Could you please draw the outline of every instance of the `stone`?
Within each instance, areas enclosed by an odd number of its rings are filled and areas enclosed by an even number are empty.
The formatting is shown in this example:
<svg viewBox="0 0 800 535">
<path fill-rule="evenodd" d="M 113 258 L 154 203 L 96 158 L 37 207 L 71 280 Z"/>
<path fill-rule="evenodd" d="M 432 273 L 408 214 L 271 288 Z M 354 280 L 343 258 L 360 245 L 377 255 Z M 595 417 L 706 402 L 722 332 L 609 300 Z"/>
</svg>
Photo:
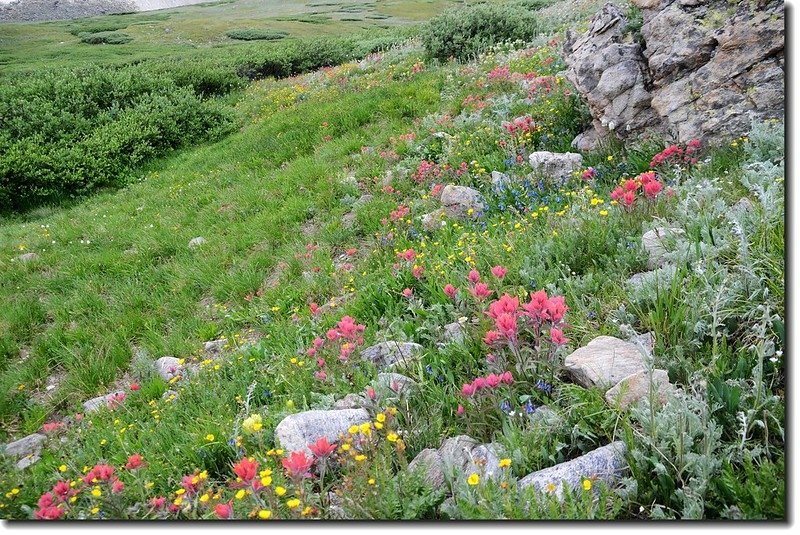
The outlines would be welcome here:
<svg viewBox="0 0 800 535">
<path fill-rule="evenodd" d="M 354 227 L 355 223 L 357 220 L 357 215 L 353 212 L 349 212 L 344 214 L 341 219 L 342 227 L 346 229 L 350 229 Z"/>
<path fill-rule="evenodd" d="M 575 153 L 556 153 L 545 151 L 532 152 L 529 156 L 529 162 L 534 171 L 537 175 L 541 175 L 554 182 L 560 182 L 571 178 L 574 172 L 582 168 L 582 155 Z"/>
<path fill-rule="evenodd" d="M 23 263 L 35 261 L 39 259 L 39 255 L 37 253 L 33 252 L 29 252 L 20 255 L 16 257 L 16 260 Z"/>
<path fill-rule="evenodd" d="M 298 451 L 304 451 L 309 452 L 307 445 L 325 437 L 330 442 L 338 442 L 341 435 L 346 434 L 351 425 L 359 425 L 370 421 L 370 415 L 364 408 L 356 409 L 324 410 L 312 410 L 291 415 L 284 418 L 275 428 L 275 439 L 287 452 Z"/>
<path fill-rule="evenodd" d="M 492 171 L 491 176 L 491 181 L 493 189 L 497 192 L 501 192 L 507 188 L 510 185 L 511 179 L 507 174 L 497 171 Z"/>
<path fill-rule="evenodd" d="M 609 3 L 591 19 L 588 31 L 579 37 L 569 30 L 564 49 L 568 76 L 589 106 L 595 127 L 603 135 L 613 132 L 620 140 L 650 133 L 669 135 L 682 144 L 694 139 L 712 143 L 747 134 L 753 122 L 784 116 L 785 111 L 784 10 L 783 2 L 772 0 L 733 3 L 726 0 L 633 0 L 642 10 L 642 23 L 638 38 L 631 42 L 626 18 L 620 9 Z"/>
<path fill-rule="evenodd" d="M 466 332 L 461 322 L 454 322 L 444 326 L 444 339 L 445 343 L 453 343 L 460 344 L 464 342 L 466 338 Z"/>
<path fill-rule="evenodd" d="M 654 369 L 652 375 L 647 371 L 640 371 L 626 377 L 606 392 L 605 399 L 611 405 L 622 409 L 626 409 L 641 399 L 646 398 L 655 390 L 654 399 L 657 403 L 662 404 L 666 403 L 668 394 L 674 391 L 674 386 L 670 383 L 667 371 L 659 369 Z"/>
<path fill-rule="evenodd" d="M 437 449 L 428 448 L 421 451 L 408 465 L 408 469 L 410 473 L 418 472 L 422 474 L 425 482 L 435 490 L 443 486 L 446 480 L 444 470 L 444 462 Z"/>
<path fill-rule="evenodd" d="M 670 264 L 667 264 L 657 269 L 632 275 L 626 282 L 628 285 L 637 290 L 641 290 L 648 287 L 654 288 L 657 285 L 663 287 L 671 281 L 675 273 L 675 267 Z"/>
<path fill-rule="evenodd" d="M 598 149 L 601 141 L 601 134 L 593 127 L 577 135 L 571 143 L 571 146 L 581 151 L 588 152 Z"/>
<path fill-rule="evenodd" d="M 564 366 L 576 383 L 588 388 L 597 386 L 606 389 L 612 387 L 624 378 L 634 373 L 645 370 L 644 357 L 636 345 L 611 336 L 599 336 L 566 357 Z"/>
<path fill-rule="evenodd" d="M 519 480 L 518 486 L 521 490 L 532 486 L 540 492 L 554 493 L 560 500 L 564 498 L 564 484 L 574 492 L 581 492 L 584 479 L 599 481 L 610 487 L 617 483 L 623 476 L 628 467 L 625 455 L 627 450 L 624 442 L 618 441 L 597 449 L 575 459 L 530 474 Z"/>
<path fill-rule="evenodd" d="M 483 215 L 485 205 L 482 195 L 476 190 L 470 187 L 453 185 L 448 185 L 443 188 L 441 195 L 441 202 L 447 216 L 459 220 L 476 219 Z"/>
<path fill-rule="evenodd" d="M 410 363 L 423 349 L 420 344 L 410 342 L 384 341 L 364 349 L 361 353 L 362 360 L 370 361 L 380 370 Z"/>
<path fill-rule="evenodd" d="M 201 235 L 190 240 L 188 244 L 188 247 L 192 249 L 196 248 L 205 244 L 208 241 L 203 237 Z"/>
<path fill-rule="evenodd" d="M 449 438 L 444 441 L 438 451 L 443 461 L 443 468 L 446 475 L 457 473 L 465 473 L 467 469 L 472 461 L 471 452 L 478 444 L 476 440 L 466 435 L 460 435 L 458 436 Z"/>
<path fill-rule="evenodd" d="M 223 355 L 227 341 L 227 339 L 223 338 L 217 340 L 207 341 L 204 345 L 204 353 L 206 358 L 211 358 L 213 359 L 218 358 Z"/>
<path fill-rule="evenodd" d="M 334 409 L 356 409 L 365 407 L 367 405 L 367 401 L 364 397 L 354 393 L 350 393 L 340 400 L 336 401 L 333 406 Z"/>
<path fill-rule="evenodd" d="M 445 218 L 447 214 L 443 207 L 432 212 L 422 215 L 422 223 L 423 229 L 429 232 L 434 232 L 446 224 Z"/>
<path fill-rule="evenodd" d="M 87 413 L 93 412 L 109 405 L 110 402 L 119 397 L 123 398 L 126 394 L 123 390 L 118 390 L 105 395 L 95 397 L 83 403 L 84 411 Z"/>
<path fill-rule="evenodd" d="M 23 470 L 39 461 L 41 458 L 39 454 L 34 454 L 21 458 L 16 464 L 16 468 L 19 470 Z"/>
<path fill-rule="evenodd" d="M 17 458 L 26 457 L 30 455 L 38 455 L 41 451 L 43 445 L 47 438 L 44 434 L 34 433 L 7 444 L 3 450 L 5 455 L 17 457 Z"/>
<path fill-rule="evenodd" d="M 640 345 L 648 354 L 648 355 L 652 356 L 655 346 L 655 338 L 653 332 L 648 332 L 643 334 L 631 336 L 627 341 L 638 346 Z"/>
<path fill-rule="evenodd" d="M 642 237 L 642 246 L 648 254 L 648 258 L 647 269 L 654 270 L 662 266 L 668 262 L 666 256 L 668 252 L 667 245 L 678 237 L 685 234 L 683 230 L 678 228 L 673 228 L 659 227 L 645 233 Z"/>
<path fill-rule="evenodd" d="M 502 452 L 501 447 L 495 443 L 489 444 L 482 444 L 475 447 L 470 451 L 471 460 L 466 468 L 465 473 L 467 476 L 473 473 L 477 473 L 483 479 L 490 479 L 497 480 L 502 470 L 499 464 Z"/>
<path fill-rule="evenodd" d="M 169 356 L 164 356 L 155 361 L 154 365 L 158 374 L 163 380 L 168 382 L 176 376 L 182 375 L 183 370 L 183 365 L 180 364 L 180 360 L 177 358 Z"/>
<path fill-rule="evenodd" d="M 411 394 L 414 390 L 418 388 L 418 383 L 412 379 L 404 375 L 397 373 L 379 373 L 377 378 L 376 385 L 379 389 L 387 390 L 393 397 L 400 395 L 406 395 Z"/>
</svg>

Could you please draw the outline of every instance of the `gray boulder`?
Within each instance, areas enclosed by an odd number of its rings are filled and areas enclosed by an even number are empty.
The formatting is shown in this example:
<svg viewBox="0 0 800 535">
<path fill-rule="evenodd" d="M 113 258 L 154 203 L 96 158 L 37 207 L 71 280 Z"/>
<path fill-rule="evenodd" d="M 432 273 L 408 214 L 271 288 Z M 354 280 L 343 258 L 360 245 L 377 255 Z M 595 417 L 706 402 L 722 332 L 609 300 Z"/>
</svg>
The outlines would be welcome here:
<svg viewBox="0 0 800 535">
<path fill-rule="evenodd" d="M 441 196 L 441 202 L 448 217 L 460 220 L 476 219 L 483 215 L 485 205 L 482 195 L 476 190 L 470 187 L 451 185 L 446 185 L 442 191 Z"/>
<path fill-rule="evenodd" d="M 558 182 L 571 178 L 574 172 L 582 168 L 582 155 L 575 153 L 556 153 L 545 151 L 532 152 L 529 156 L 529 162 L 535 174 L 545 177 L 553 182 Z"/>
<path fill-rule="evenodd" d="M 363 350 L 360 355 L 362 359 L 374 363 L 379 370 L 411 363 L 414 359 L 422 350 L 422 346 L 416 343 L 408 342 L 387 341 L 381 342 Z"/>
<path fill-rule="evenodd" d="M 39 255 L 37 253 L 33 252 L 29 252 L 17 256 L 16 259 L 17 261 L 25 263 L 27 262 L 31 262 L 35 261 L 39 259 Z"/>
<path fill-rule="evenodd" d="M 102 408 L 109 406 L 109 402 L 126 395 L 124 391 L 118 390 L 105 395 L 99 396 L 91 399 L 83 403 L 84 411 L 87 413 L 93 412 Z"/>
<path fill-rule="evenodd" d="M 683 230 L 679 228 L 658 227 L 645 233 L 642 237 L 642 246 L 648 254 L 648 261 L 647 266 L 650 271 L 656 269 L 667 263 L 668 246 L 672 243 L 679 237 L 685 234 Z"/>
<path fill-rule="evenodd" d="M 204 237 L 200 236 L 194 238 L 189 241 L 188 246 L 191 249 L 193 249 L 201 246 L 208 242 L 207 241 Z"/>
<path fill-rule="evenodd" d="M 594 482 L 599 481 L 611 487 L 621 479 L 628 467 L 625 457 L 626 447 L 623 442 L 619 441 L 597 449 L 573 460 L 565 462 L 549 468 L 535 472 L 526 476 L 518 482 L 518 488 L 523 489 L 530 487 L 534 487 L 540 492 L 554 493 L 560 500 L 564 498 L 564 484 L 574 492 L 581 492 L 583 488 L 583 482 L 588 479 Z"/>
<path fill-rule="evenodd" d="M 643 398 L 648 398 L 652 393 L 654 401 L 658 404 L 666 403 L 668 395 L 674 391 L 674 386 L 670 383 L 667 370 L 655 369 L 651 374 L 647 371 L 637 372 L 626 377 L 606 392 L 605 399 L 610 405 L 626 409 Z"/>
<path fill-rule="evenodd" d="M 159 376 L 165 381 L 169 381 L 175 377 L 182 375 L 184 367 L 180 363 L 180 359 L 169 356 L 164 356 L 155 361 L 154 365 Z"/>
<path fill-rule="evenodd" d="M 287 451 L 303 451 L 310 452 L 307 446 L 323 437 L 327 438 L 330 443 L 339 441 L 341 435 L 346 434 L 351 425 L 358 425 L 370 421 L 369 413 L 363 408 L 356 409 L 326 410 L 315 410 L 298 413 L 286 417 L 275 427 L 275 437 L 278 443 Z"/>
<path fill-rule="evenodd" d="M 418 383 L 412 379 L 404 375 L 397 373 L 379 373 L 376 382 L 376 387 L 383 392 L 393 397 L 400 395 L 408 395 L 415 391 L 418 387 Z"/>
<path fill-rule="evenodd" d="M 34 433 L 7 444 L 4 449 L 4 453 L 7 455 L 19 458 L 31 456 L 38 456 L 40 453 L 43 445 L 47 438 L 44 434 Z"/>
<path fill-rule="evenodd" d="M 460 322 L 454 322 L 444 326 L 444 339 L 445 343 L 454 343 L 458 344 L 463 343 L 466 338 L 466 332 L 463 326 Z"/>
<path fill-rule="evenodd" d="M 599 336 L 591 341 L 585 346 L 576 350 L 565 358 L 565 367 L 576 383 L 588 388 L 595 386 L 606 389 L 615 385 L 620 381 L 631 374 L 646 370 L 642 353 L 636 345 L 611 336 Z"/>
</svg>

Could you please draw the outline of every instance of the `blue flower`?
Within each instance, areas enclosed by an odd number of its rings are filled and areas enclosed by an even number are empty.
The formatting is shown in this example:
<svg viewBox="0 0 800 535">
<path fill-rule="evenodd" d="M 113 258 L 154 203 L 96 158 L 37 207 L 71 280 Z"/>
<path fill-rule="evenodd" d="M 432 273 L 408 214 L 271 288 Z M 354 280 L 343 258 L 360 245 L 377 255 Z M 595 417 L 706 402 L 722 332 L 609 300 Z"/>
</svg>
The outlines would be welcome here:
<svg viewBox="0 0 800 535">
<path fill-rule="evenodd" d="M 511 405 L 509 401 L 505 400 L 501 403 L 500 408 L 501 410 L 506 413 L 511 412 Z"/>
<path fill-rule="evenodd" d="M 428 374 L 432 374 L 434 373 L 431 365 L 429 364 L 427 365 L 426 365 L 425 369 Z"/>
<path fill-rule="evenodd" d="M 541 379 L 539 379 L 536 384 L 535 387 L 539 390 L 549 395 L 552 392 L 553 386 Z"/>
<path fill-rule="evenodd" d="M 535 405 L 529 400 L 528 400 L 525 405 L 525 410 L 527 414 L 532 414 L 536 411 L 538 407 Z"/>
</svg>

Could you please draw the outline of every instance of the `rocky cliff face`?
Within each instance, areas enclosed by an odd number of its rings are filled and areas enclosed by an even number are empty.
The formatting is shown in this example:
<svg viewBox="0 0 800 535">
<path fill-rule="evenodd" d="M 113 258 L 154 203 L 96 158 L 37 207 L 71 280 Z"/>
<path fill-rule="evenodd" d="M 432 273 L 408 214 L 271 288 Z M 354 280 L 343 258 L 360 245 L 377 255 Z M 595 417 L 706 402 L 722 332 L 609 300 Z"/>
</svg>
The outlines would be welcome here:
<svg viewBox="0 0 800 535">
<path fill-rule="evenodd" d="M 0 0 L 0 22 L 21 22 L 55 20 L 63 20 L 93 16 L 165 9 L 204 2 L 210 0 Z"/>
<path fill-rule="evenodd" d="M 637 33 L 619 8 L 609 3 L 593 18 L 588 31 L 579 37 L 568 31 L 565 50 L 569 78 L 587 101 L 595 119 L 594 128 L 600 136 L 612 134 L 622 138 L 655 130 L 684 143 L 693 138 L 709 141 L 746 133 L 753 120 L 784 116 L 784 22 L 783 3 L 775 0 L 745 0 L 733 4 L 727 0 L 632 0 L 642 11 L 643 24 Z"/>
</svg>

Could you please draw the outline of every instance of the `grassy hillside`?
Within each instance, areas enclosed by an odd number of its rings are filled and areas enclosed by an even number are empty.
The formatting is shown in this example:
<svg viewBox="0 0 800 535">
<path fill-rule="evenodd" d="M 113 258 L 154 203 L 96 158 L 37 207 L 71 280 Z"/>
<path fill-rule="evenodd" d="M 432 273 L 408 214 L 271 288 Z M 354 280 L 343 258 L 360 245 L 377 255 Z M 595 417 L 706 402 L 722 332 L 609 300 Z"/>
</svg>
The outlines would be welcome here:
<svg viewBox="0 0 800 535">
<path fill-rule="evenodd" d="M 135 168 L 140 179 L 69 205 L 43 206 L 0 223 L 0 383 L 3 441 L 39 431 L 47 436 L 39 461 L 20 470 L 11 457 L 0 456 L 0 516 L 7 518 L 248 518 L 501 519 L 783 518 L 785 511 L 785 460 L 783 124 L 777 119 L 753 126 L 751 134 L 713 146 L 669 146 L 661 140 L 608 146 L 583 154 L 580 170 L 559 179 L 532 173 L 526 157 L 534 151 L 569 152 L 571 140 L 590 123 L 589 113 L 562 75 L 561 26 L 598 6 L 597 2 L 570 3 L 558 21 L 558 4 L 541 9 L 542 32 L 530 42 L 502 43 L 472 62 L 433 62 L 416 39 L 355 61 L 284 79 L 263 79 L 221 98 L 233 112 L 236 129 L 225 138 L 181 149 Z M 655 339 L 647 370 L 662 369 L 676 390 L 659 402 L 654 395 L 629 408 L 606 401 L 604 388 L 579 386 L 565 370 L 564 358 L 602 334 L 626 339 L 648 332 Z M 275 439 L 275 428 L 286 416 L 330 408 L 356 394 L 369 419 L 342 432 L 331 452 L 316 454 L 308 467 Z M 479 466 L 434 485 L 407 467 L 420 452 L 463 434 L 498 448 L 497 473 L 491 476 Z M 574 489 L 517 487 L 524 477 L 618 441 L 625 445 L 628 470 L 610 484 L 598 473 L 585 473 Z M 362 358 L 367 347 L 385 341 L 420 343 L 421 349 L 413 360 L 392 369 L 417 383 L 413 391 L 378 383 L 378 366 Z M 474 187 L 485 201 L 457 217 L 441 216 L 443 186 Z M 675 228 L 660 269 L 650 271 L 641 235 L 657 226 Z M 173 355 L 183 372 L 164 379 L 152 362 Z M 90 413 L 82 404 L 91 397 L 117 391 L 123 394 Z M 399 9 L 401 2 L 375 2 L 373 10 Z"/>
</svg>

